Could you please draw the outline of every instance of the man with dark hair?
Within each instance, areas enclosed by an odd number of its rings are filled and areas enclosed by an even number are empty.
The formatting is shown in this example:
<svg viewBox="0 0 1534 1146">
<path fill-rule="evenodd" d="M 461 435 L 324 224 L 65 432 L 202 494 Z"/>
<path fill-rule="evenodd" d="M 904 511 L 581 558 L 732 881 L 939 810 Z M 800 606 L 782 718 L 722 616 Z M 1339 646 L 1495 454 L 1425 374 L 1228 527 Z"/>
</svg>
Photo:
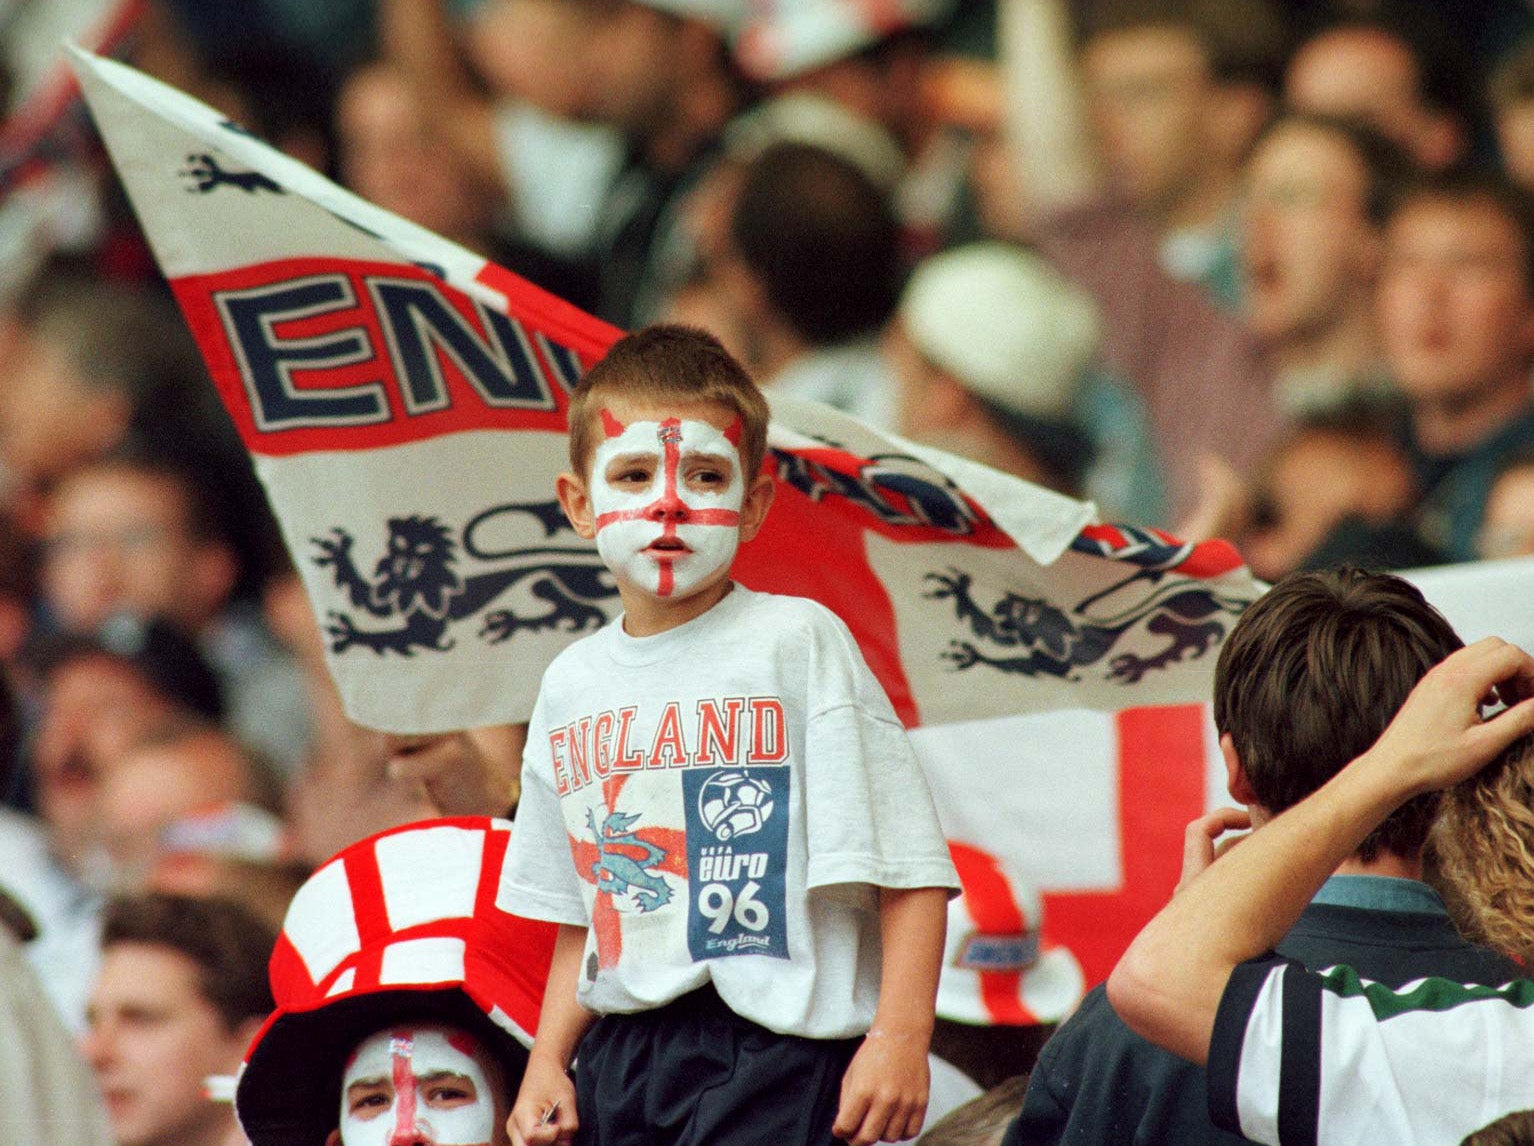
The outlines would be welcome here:
<svg viewBox="0 0 1534 1146">
<path fill-rule="evenodd" d="M 1409 583 L 1389 575 L 1343 569 L 1287 577 L 1249 608 L 1222 647 L 1215 674 L 1215 719 L 1233 797 L 1246 805 L 1256 830 L 1328 781 L 1381 734 L 1418 680 L 1462 644 L 1450 626 Z M 1466 983 L 1499 984 L 1520 973 L 1512 961 L 1465 940 L 1456 932 L 1437 893 L 1421 881 L 1421 852 L 1437 808 L 1436 794 L 1407 802 L 1371 834 L 1324 885 L 1278 947 L 1280 953 L 1316 968 L 1345 961 L 1367 977 L 1394 987 L 1433 974 Z M 1085 1140 L 1097 1144 L 1145 1142 L 1237 1143 L 1243 1140 L 1216 1129 L 1210 1120 L 1204 1072 L 1139 1038 L 1117 1017 L 1100 985 L 1041 1052 L 1023 1111 L 1006 1140 L 1017 1145 Z M 1188 848 L 1210 852 L 1215 835 L 1247 818 L 1229 809 L 1197 821 L 1189 830 Z"/>
<path fill-rule="evenodd" d="M 1401 432 L 1425 498 L 1419 516 L 1422 538 L 1454 560 L 1470 560 L 1491 484 L 1504 458 L 1534 446 L 1534 402 L 1530 389 L 1530 370 L 1534 360 L 1534 199 L 1500 176 L 1488 172 L 1432 177 L 1405 192 L 1388 218 L 1377 306 L 1385 362 L 1410 407 Z"/>
<path fill-rule="evenodd" d="M 817 146 L 783 142 L 768 149 L 744 169 L 734 196 L 725 254 L 716 269 L 721 301 L 742 329 L 751 332 L 748 364 L 762 386 L 776 393 L 822 401 L 880 426 L 892 424 L 893 391 L 875 339 L 895 310 L 900 282 L 899 229 L 890 197 L 854 164 Z"/>
<path fill-rule="evenodd" d="M 1452 1143 L 1499 1114 L 1534 1106 L 1534 984 L 1523 978 L 1492 989 L 1449 977 L 1414 981 L 1396 991 L 1343 964 L 1320 971 L 1267 955 L 1333 869 L 1395 808 L 1417 795 L 1456 786 L 1453 803 L 1498 836 L 1489 856 L 1503 872 L 1503 891 L 1521 898 L 1528 885 L 1526 829 L 1508 822 L 1528 815 L 1527 778 L 1534 718 L 1534 657 L 1498 638 L 1488 637 L 1453 653 L 1423 677 L 1379 739 L 1318 790 L 1218 860 L 1189 854 L 1180 891 L 1137 935 L 1107 981 L 1111 1004 L 1136 1033 L 1194 1063 L 1208 1063 L 1209 1114 L 1220 1125 L 1263 1143 Z M 1521 947 L 1529 935 L 1526 913 L 1511 936 Z M 1504 882 L 1509 863 L 1521 871 L 1515 884 Z"/>
<path fill-rule="evenodd" d="M 1272 112 L 1284 44 L 1283 23 L 1272 6 L 1260 0 L 1115 0 L 1099 6 L 1083 35 L 1080 62 L 1088 104 L 1109 178 L 1158 235 L 1161 265 L 1174 278 L 1197 282 L 1222 304 L 1233 307 L 1240 294 L 1233 233 L 1241 167 L 1254 138 Z"/>
<path fill-rule="evenodd" d="M 103 1094 L 118 1146 L 223 1146 L 237 1130 L 232 1108 L 209 1101 L 204 1081 L 210 1076 L 235 1074 L 245 1048 L 274 1006 L 265 971 L 277 936 L 267 925 L 234 903 L 157 894 L 112 902 L 106 913 L 102 939 L 102 967 L 91 996 L 83 1047 Z"/>
</svg>

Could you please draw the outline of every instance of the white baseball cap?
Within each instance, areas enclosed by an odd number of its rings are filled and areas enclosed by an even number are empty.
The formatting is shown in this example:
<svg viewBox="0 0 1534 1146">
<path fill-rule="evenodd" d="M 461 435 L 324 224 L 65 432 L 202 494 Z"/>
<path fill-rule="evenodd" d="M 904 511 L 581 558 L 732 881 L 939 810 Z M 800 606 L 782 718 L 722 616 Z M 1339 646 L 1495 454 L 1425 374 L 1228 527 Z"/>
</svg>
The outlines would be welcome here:
<svg viewBox="0 0 1534 1146">
<path fill-rule="evenodd" d="M 1102 327 L 1094 301 L 1035 253 L 1000 242 L 982 242 L 955 248 L 927 259 L 913 272 L 898 310 L 906 335 L 923 355 L 974 393 L 1014 413 L 1048 422 L 1071 421 L 1087 368 L 1098 354 Z"/>
</svg>

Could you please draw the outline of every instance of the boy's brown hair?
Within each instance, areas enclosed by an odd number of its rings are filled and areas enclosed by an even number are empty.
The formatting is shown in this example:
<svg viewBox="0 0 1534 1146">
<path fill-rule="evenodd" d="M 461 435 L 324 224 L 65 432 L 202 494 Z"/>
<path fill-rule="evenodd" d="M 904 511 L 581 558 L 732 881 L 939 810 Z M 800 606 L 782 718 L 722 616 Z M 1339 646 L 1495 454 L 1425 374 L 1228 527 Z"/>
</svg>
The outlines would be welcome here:
<svg viewBox="0 0 1534 1146">
<path fill-rule="evenodd" d="M 1280 813 L 1321 787 L 1382 734 L 1422 675 L 1464 643 L 1415 587 L 1398 577 L 1346 567 L 1328 571 L 1293 574 L 1281 580 L 1247 610 L 1220 650 L 1214 681 L 1214 719 L 1218 731 L 1229 734 L 1257 803 L 1270 812 Z M 1367 863 L 1383 850 L 1408 858 L 1420 854 L 1438 807 L 1436 792 L 1406 802 L 1364 839 L 1356 854 Z"/>
<path fill-rule="evenodd" d="M 622 338 L 581 380 L 574 391 L 568 409 L 570 461 L 573 471 L 584 479 L 598 440 L 597 417 L 606 400 L 613 396 L 646 403 L 674 403 L 685 406 L 714 405 L 734 412 L 742 422 L 739 444 L 744 480 L 748 483 L 759 473 L 765 453 L 769 410 L 762 393 L 744 369 L 713 336 L 700 329 L 674 324 L 654 325 Z"/>
</svg>

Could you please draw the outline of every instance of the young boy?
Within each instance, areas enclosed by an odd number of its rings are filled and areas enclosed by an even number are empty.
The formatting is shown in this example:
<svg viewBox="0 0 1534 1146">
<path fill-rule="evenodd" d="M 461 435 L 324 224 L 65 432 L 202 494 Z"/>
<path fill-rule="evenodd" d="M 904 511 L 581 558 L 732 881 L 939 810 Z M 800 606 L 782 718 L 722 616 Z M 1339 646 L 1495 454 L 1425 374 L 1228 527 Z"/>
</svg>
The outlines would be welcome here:
<svg viewBox="0 0 1534 1146">
<path fill-rule="evenodd" d="M 683 327 L 661 326 L 622 339 L 579 385 L 569 407 L 571 471 L 558 477 L 557 492 L 575 530 L 595 543 L 619 585 L 624 617 L 565 651 L 547 670 L 531 721 L 517 824 L 498 903 L 516 913 L 561 923 L 539 1031 L 509 1126 L 516 1142 L 639 1143 L 868 1143 L 914 1137 L 922 1122 L 928 1083 L 926 1064 L 949 892 L 958 885 L 923 779 L 895 715 L 844 625 L 814 601 L 752 592 L 729 580 L 736 547 L 759 531 L 774 491 L 761 471 L 769 411 L 755 384 L 712 337 Z M 566 1073 L 580 1045 L 575 1086 Z"/>
</svg>

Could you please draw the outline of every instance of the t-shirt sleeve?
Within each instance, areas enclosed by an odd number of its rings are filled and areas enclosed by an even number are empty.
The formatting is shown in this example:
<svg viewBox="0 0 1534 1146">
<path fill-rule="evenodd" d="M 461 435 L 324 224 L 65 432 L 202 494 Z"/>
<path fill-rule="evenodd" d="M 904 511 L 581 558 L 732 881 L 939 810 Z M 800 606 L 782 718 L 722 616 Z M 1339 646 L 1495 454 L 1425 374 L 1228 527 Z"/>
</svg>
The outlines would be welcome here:
<svg viewBox="0 0 1534 1146">
<path fill-rule="evenodd" d="M 878 682 L 865 664 L 849 631 L 828 614 L 814 632 L 810 646 L 809 683 L 810 706 L 805 739 L 806 815 L 808 853 L 807 888 L 812 889 L 848 883 L 899 889 L 942 887 L 956 895 L 959 884 L 925 779 L 905 732 Z"/>
<path fill-rule="evenodd" d="M 521 794 L 496 902 L 503 909 L 528 918 L 582 926 L 590 923 L 556 788 L 541 694 L 531 718 L 523 761 Z"/>
</svg>

